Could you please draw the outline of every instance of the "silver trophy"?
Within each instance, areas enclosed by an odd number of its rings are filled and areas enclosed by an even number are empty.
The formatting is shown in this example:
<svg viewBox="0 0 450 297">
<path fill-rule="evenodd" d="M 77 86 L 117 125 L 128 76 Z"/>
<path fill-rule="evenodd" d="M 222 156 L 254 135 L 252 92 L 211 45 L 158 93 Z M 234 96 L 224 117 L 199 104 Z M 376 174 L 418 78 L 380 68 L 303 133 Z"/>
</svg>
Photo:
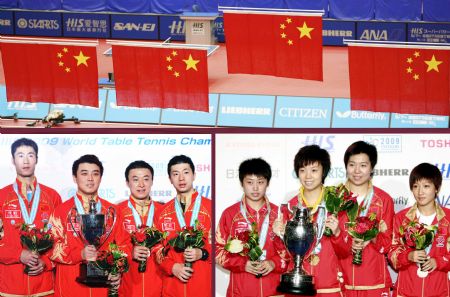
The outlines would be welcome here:
<svg viewBox="0 0 450 297">
<path fill-rule="evenodd" d="M 311 220 L 308 208 L 302 207 L 294 207 L 293 211 L 294 215 L 293 219 L 287 222 L 284 235 L 284 244 L 294 260 L 294 268 L 289 272 L 282 275 L 280 284 L 277 288 L 278 291 L 284 293 L 311 296 L 316 295 L 316 291 L 314 284 L 313 276 L 307 274 L 302 268 L 302 263 L 305 255 L 309 254 L 316 244 L 316 239 L 317 227 Z"/>
<path fill-rule="evenodd" d="M 106 242 L 112 231 L 115 225 L 116 219 L 116 213 L 113 207 L 108 207 L 106 214 L 96 213 L 96 203 L 94 200 L 90 200 L 89 205 L 89 212 L 86 214 L 79 214 L 75 208 L 71 209 L 68 214 L 68 220 L 73 230 L 83 242 L 85 246 L 88 245 L 93 245 L 98 249 Z M 86 263 L 80 263 L 80 275 L 76 279 L 76 281 L 91 287 L 108 287 L 108 276 L 106 272 L 98 267 L 94 262 L 89 261 Z M 112 218 L 112 224 L 108 227 L 109 218 Z M 75 229 L 74 223 L 80 227 Z"/>
</svg>

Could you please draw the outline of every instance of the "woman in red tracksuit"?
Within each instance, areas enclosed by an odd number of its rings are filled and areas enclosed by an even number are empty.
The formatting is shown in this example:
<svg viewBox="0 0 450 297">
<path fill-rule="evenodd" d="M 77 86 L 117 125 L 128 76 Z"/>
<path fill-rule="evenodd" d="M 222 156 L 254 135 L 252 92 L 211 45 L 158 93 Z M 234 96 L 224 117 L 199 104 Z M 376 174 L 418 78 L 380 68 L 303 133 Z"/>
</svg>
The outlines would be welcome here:
<svg viewBox="0 0 450 297">
<path fill-rule="evenodd" d="M 415 296 L 427 297 L 436 296 L 450 296 L 447 273 L 450 269 L 450 257 L 448 240 L 449 236 L 450 214 L 450 210 L 446 208 L 441 208 L 435 200 L 439 191 L 442 181 L 441 173 L 437 167 L 427 163 L 422 163 L 415 167 L 411 172 L 409 180 L 410 187 L 416 200 L 416 204 L 409 208 L 403 210 L 396 214 L 394 218 L 394 226 L 393 245 L 389 253 L 389 258 L 393 266 L 398 272 L 398 276 L 394 291 L 394 296 L 412 297 Z M 430 226 L 433 225 L 438 227 L 432 243 L 428 249 L 422 250 L 416 250 L 403 244 L 400 233 L 400 227 L 405 225 L 412 221 L 420 223 Z M 423 265 L 421 271 L 419 267 L 419 264 Z"/>
<path fill-rule="evenodd" d="M 239 168 L 239 178 L 244 191 L 244 196 L 241 201 L 230 206 L 222 213 L 216 233 L 216 262 L 224 268 L 230 271 L 230 280 L 227 292 L 227 297 L 235 296 L 246 297 L 264 297 L 278 295 L 276 289 L 280 282 L 280 274 L 286 271 L 289 257 L 282 241 L 272 230 L 272 225 L 277 217 L 278 208 L 267 199 L 266 192 L 271 176 L 270 164 L 260 158 L 243 161 Z M 260 246 L 264 253 L 257 262 L 249 260 L 247 256 L 229 252 L 225 248 L 226 242 L 250 229 L 254 222 L 258 231 Z"/>
<path fill-rule="evenodd" d="M 344 274 L 344 281 L 347 297 L 380 297 L 389 296 L 392 283 L 388 269 L 386 257 L 392 242 L 392 221 L 394 214 L 393 199 L 385 192 L 371 184 L 373 169 L 377 162 L 377 151 L 375 146 L 362 141 L 357 141 L 348 147 L 344 156 L 344 162 L 346 167 L 347 177 L 346 187 L 356 196 L 359 204 L 358 216 L 364 216 L 375 215 L 379 225 L 379 234 L 373 239 L 368 241 L 352 238 L 346 230 L 348 218 L 346 213 L 341 214 L 339 218 L 329 217 L 329 225 L 338 225 L 338 232 L 331 239 L 336 254 L 339 258 Z M 352 264 L 353 254 L 355 250 L 362 250 L 362 265 Z"/>
<path fill-rule="evenodd" d="M 311 213 L 313 217 L 313 221 L 316 223 L 321 234 L 327 225 L 326 220 L 326 213 L 324 205 L 324 188 L 323 184 L 331 166 L 330 157 L 327 151 L 316 145 L 303 146 L 296 155 L 294 161 L 294 169 L 301 183 L 301 187 L 298 195 L 291 199 L 288 204 L 290 210 L 295 206 L 300 206 L 307 207 L 312 209 Z M 307 274 L 314 277 L 315 288 L 317 289 L 317 297 L 340 297 L 344 295 L 342 286 L 343 278 L 343 273 L 329 237 L 322 236 L 320 240 L 312 250 L 310 254 L 306 256 L 303 262 L 303 268 Z M 290 211 L 285 206 L 282 210 L 284 223 L 292 218 Z"/>
</svg>

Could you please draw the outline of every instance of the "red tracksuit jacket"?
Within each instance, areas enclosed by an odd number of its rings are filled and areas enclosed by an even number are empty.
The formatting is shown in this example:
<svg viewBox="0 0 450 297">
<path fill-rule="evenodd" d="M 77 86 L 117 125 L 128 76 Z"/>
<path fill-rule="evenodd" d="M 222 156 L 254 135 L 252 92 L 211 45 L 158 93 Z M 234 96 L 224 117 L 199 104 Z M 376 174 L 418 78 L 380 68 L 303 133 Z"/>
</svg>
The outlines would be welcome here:
<svg viewBox="0 0 450 297">
<path fill-rule="evenodd" d="M 317 297 L 322 296 L 330 297 L 333 296 L 342 296 L 343 286 L 342 282 L 339 281 L 344 279 L 343 278 L 342 268 L 340 266 L 339 260 L 332 245 L 330 237 L 323 236 L 320 242 L 321 246 L 320 252 L 315 256 L 318 256 L 319 262 L 317 265 L 311 265 L 312 253 L 310 255 L 306 255 L 303 264 L 303 269 L 310 275 L 314 276 L 315 287 L 317 290 Z M 298 195 L 289 201 L 288 203 L 291 209 L 295 206 L 297 206 L 299 202 Z M 288 211 L 283 208 L 282 210 L 284 222 L 291 219 L 292 215 Z M 313 213 L 313 221 L 317 223 L 318 212 Z M 307 206 L 303 203 L 302 201 L 302 206 Z"/>
<path fill-rule="evenodd" d="M 358 291 L 363 290 L 378 290 L 382 289 L 388 292 L 392 285 L 392 283 L 387 266 L 386 256 L 391 246 L 392 240 L 392 222 L 394 214 L 393 200 L 390 195 L 377 187 L 373 187 L 373 197 L 367 213 L 368 215 L 372 213 L 376 214 L 376 218 L 380 223 L 380 231 L 376 238 L 376 244 L 370 242 L 363 251 L 362 256 L 363 265 L 356 265 L 352 264 L 352 253 L 351 251 L 352 239 L 346 230 L 346 223 L 348 220 L 346 213 L 340 215 L 339 221 L 341 232 L 338 237 L 330 237 L 335 251 L 340 260 L 341 266 L 344 272 L 344 281 L 346 290 L 354 290 Z"/>
<path fill-rule="evenodd" d="M 81 251 L 84 247 L 82 240 L 74 231 L 67 219 L 69 211 L 75 206 L 73 197 L 56 208 L 50 219 L 52 226 L 52 232 L 55 238 L 54 248 L 51 252 L 51 258 L 56 264 L 55 289 L 55 296 L 68 297 L 66 296 L 77 297 L 82 297 L 86 296 L 93 297 L 99 296 L 103 297 L 107 297 L 107 288 L 91 288 L 77 282 L 76 279 L 79 275 L 80 263 L 82 263 Z M 129 252 L 125 243 L 127 234 L 125 234 L 119 224 L 122 220 L 116 206 L 101 198 L 97 197 L 102 203 L 101 213 L 105 214 L 108 208 L 111 206 L 116 209 L 116 223 L 110 235 L 105 243 L 100 248 L 100 250 L 108 249 L 109 242 L 116 241 L 120 248 L 129 254 Z M 75 225 L 75 229 L 80 227 Z M 81 196 L 78 197 L 81 202 Z"/>
<path fill-rule="evenodd" d="M 138 272 L 139 262 L 132 260 L 132 254 L 133 246 L 130 235 L 128 235 L 127 243 L 129 251 L 130 251 L 128 259 L 130 266 L 128 272 L 123 275 L 119 292 L 120 296 L 132 297 L 160 297 L 162 289 L 162 281 L 160 276 L 162 272 L 156 263 L 155 258 L 155 254 L 152 248 L 152 255 L 148 258 L 146 271 L 143 273 Z M 120 227 L 128 234 L 135 231 L 137 227 L 131 210 L 128 205 L 129 200 L 134 204 L 134 201 L 131 199 L 124 201 L 117 206 L 117 208 L 123 220 L 120 224 Z M 158 202 L 152 201 L 155 208 L 153 223 L 154 221 L 155 223 L 164 205 Z M 144 225 L 147 220 L 148 212 L 143 218 L 141 215 L 141 220 Z"/>
<path fill-rule="evenodd" d="M 227 297 L 235 296 L 244 297 L 263 297 L 277 295 L 281 295 L 275 290 L 280 283 L 280 278 L 281 274 L 287 271 L 288 264 L 290 257 L 281 238 L 272 231 L 272 226 L 274 221 L 277 217 L 278 207 L 270 202 L 269 227 L 264 249 L 266 252 L 266 259 L 274 262 L 275 268 L 271 273 L 263 277 L 259 278 L 245 271 L 245 267 L 248 257 L 237 254 L 232 254 L 225 250 L 225 246 L 228 240 L 249 228 L 248 224 L 241 213 L 240 208 L 241 201 L 227 208 L 222 214 L 216 232 L 216 262 L 223 267 L 230 271 L 230 280 L 227 292 Z M 248 220 L 251 223 L 255 222 L 260 230 L 267 213 L 269 201 L 257 212 L 246 205 Z"/>
<path fill-rule="evenodd" d="M 202 228 L 207 239 L 203 248 L 208 251 L 209 255 L 208 260 L 199 260 L 193 263 L 193 274 L 186 284 L 182 282 L 172 274 L 172 268 L 175 263 L 184 263 L 184 258 L 183 253 L 176 253 L 173 248 L 169 249 L 168 253 L 161 262 L 160 266 L 164 273 L 162 279 L 163 283 L 162 292 L 162 296 L 167 297 L 211 297 L 211 284 L 212 280 L 211 275 L 212 270 L 211 259 L 211 228 L 212 224 L 211 207 L 211 200 L 203 196 L 198 217 L 199 228 Z M 164 205 L 164 207 L 160 214 L 157 225 L 158 229 L 169 232 L 167 239 L 168 240 L 177 236 L 177 231 L 181 230 L 176 214 L 174 199 Z M 184 213 L 184 218 L 187 225 L 190 224 L 192 213 L 195 202 L 198 197 L 198 191 L 192 195 L 192 200 L 189 206 Z"/>
<path fill-rule="evenodd" d="M 24 222 L 20 208 L 18 198 L 11 184 L 0 190 L 0 211 L 4 226 L 4 236 L 0 243 L 0 295 L 28 296 L 34 294 L 42 296 L 53 294 L 53 266 L 48 256 L 48 252 L 40 257 L 45 263 L 45 271 L 39 275 L 35 276 L 29 276 L 23 272 L 25 267 L 19 260 L 23 248 L 20 239 L 19 229 L 16 226 Z M 37 228 L 42 228 L 49 219 L 52 212 L 61 202 L 59 194 L 54 190 L 44 185 L 39 184 L 41 191 L 40 200 L 36 217 L 34 223 Z M 29 204 L 22 191 L 22 185 L 19 180 L 16 180 L 21 197 L 30 213 L 33 199 Z M 35 189 L 37 184 L 35 179 L 34 187 Z"/>
<path fill-rule="evenodd" d="M 416 215 L 417 206 L 415 205 L 401 211 L 395 215 L 394 220 L 393 244 L 389 253 L 389 259 L 395 269 L 398 270 L 398 276 L 394 291 L 394 296 L 412 297 L 417 296 L 425 297 L 450 296 L 447 273 L 450 269 L 450 254 L 449 249 L 450 247 L 448 242 L 450 234 L 450 209 L 442 208 L 436 203 L 436 217 L 432 224 L 439 226 L 428 255 L 435 259 L 437 264 L 436 270 L 430 273 L 424 278 L 419 278 L 417 275 L 418 264 L 408 261 L 408 254 L 414 250 L 403 245 L 400 240 L 399 227 L 411 221 L 417 220 Z"/>
</svg>

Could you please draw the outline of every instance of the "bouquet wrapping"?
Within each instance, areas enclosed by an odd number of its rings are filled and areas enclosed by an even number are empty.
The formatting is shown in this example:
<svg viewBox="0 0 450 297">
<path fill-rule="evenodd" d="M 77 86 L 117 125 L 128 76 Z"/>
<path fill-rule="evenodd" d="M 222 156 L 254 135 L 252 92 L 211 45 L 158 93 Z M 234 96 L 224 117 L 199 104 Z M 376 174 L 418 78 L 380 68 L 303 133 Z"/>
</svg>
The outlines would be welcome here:
<svg viewBox="0 0 450 297">
<path fill-rule="evenodd" d="M 373 213 L 368 216 L 357 217 L 353 222 L 348 222 L 348 233 L 354 238 L 360 239 L 364 241 L 368 241 L 376 237 L 379 232 L 378 225 L 378 221 L 376 218 L 376 214 Z M 362 265 L 362 250 L 358 250 L 353 254 L 353 258 L 352 263 L 356 265 Z"/>
<path fill-rule="evenodd" d="M 144 246 L 151 250 L 152 247 L 159 243 L 165 238 L 167 234 L 166 232 L 162 232 L 155 228 L 151 227 L 144 226 L 139 228 L 135 231 L 131 233 L 131 238 L 133 245 Z M 138 271 L 142 273 L 146 271 L 147 264 L 147 260 L 139 262 Z"/>
<path fill-rule="evenodd" d="M 357 215 L 358 211 L 358 205 L 356 196 L 346 188 L 344 184 L 340 184 L 337 186 L 329 186 L 325 187 L 325 192 L 324 196 L 326 209 L 331 214 L 337 216 L 341 212 L 346 211 L 350 221 L 354 221 Z M 326 226 L 324 233 L 325 236 L 331 236 L 332 232 L 330 228 Z"/>
<path fill-rule="evenodd" d="M 22 245 L 34 253 L 40 254 L 40 255 L 44 253 L 52 247 L 54 242 L 54 239 L 50 229 L 46 223 L 43 228 L 37 228 L 31 225 L 28 225 L 24 223 L 20 225 L 20 238 Z M 25 266 L 24 273 L 29 273 L 29 266 Z"/>
<path fill-rule="evenodd" d="M 186 226 L 179 232 L 177 236 L 169 240 L 168 244 L 173 247 L 175 251 L 179 253 L 184 251 L 185 249 L 190 248 L 203 248 L 205 244 L 204 231 L 198 228 L 198 222 L 196 219 L 194 226 Z M 185 261 L 184 265 L 187 267 L 192 267 L 193 263 Z"/>
</svg>

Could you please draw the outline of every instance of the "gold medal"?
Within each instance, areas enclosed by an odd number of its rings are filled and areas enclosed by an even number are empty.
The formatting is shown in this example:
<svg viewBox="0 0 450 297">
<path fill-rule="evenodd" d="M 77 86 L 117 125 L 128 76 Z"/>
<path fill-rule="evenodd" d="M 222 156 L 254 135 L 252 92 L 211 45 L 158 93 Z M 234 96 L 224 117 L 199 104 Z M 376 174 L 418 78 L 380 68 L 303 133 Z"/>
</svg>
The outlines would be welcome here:
<svg viewBox="0 0 450 297">
<path fill-rule="evenodd" d="M 319 264 L 320 260 L 319 256 L 315 254 L 313 254 L 312 256 L 311 254 L 310 260 L 310 264 L 313 266 L 317 266 Z"/>
</svg>

